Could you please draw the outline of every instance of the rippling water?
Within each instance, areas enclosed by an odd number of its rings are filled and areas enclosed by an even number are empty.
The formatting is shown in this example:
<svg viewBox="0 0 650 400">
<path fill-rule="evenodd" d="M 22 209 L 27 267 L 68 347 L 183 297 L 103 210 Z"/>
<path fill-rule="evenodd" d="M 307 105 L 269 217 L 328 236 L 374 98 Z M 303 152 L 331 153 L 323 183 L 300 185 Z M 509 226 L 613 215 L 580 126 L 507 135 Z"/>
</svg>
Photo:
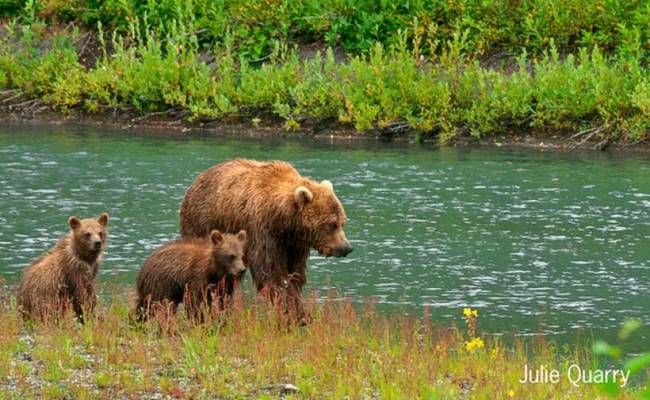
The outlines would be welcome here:
<svg viewBox="0 0 650 400">
<path fill-rule="evenodd" d="M 0 127 L 0 275 L 11 283 L 17 281 L 24 266 L 55 242 L 66 229 L 66 219 L 72 213 L 86 218 L 106 210 L 111 214 L 110 241 L 100 278 L 105 281 L 133 282 L 138 269 L 151 250 L 178 235 L 178 207 L 185 190 L 198 173 L 219 162 L 235 157 L 290 160 L 305 176 L 332 180 L 349 216 L 346 232 L 356 248 L 350 258 L 334 260 L 312 255 L 309 267 L 310 288 L 322 290 L 333 288 L 356 300 L 374 296 L 380 304 L 429 305 L 435 318 L 445 323 L 461 321 L 461 307 L 470 306 L 480 309 L 480 326 L 493 332 L 542 333 L 574 336 L 578 328 L 593 329 L 596 335 L 610 336 L 625 318 L 647 318 L 650 307 L 650 158 L 646 155 L 566 154 L 477 149 L 435 149 L 397 145 L 328 143 L 285 140 L 227 140 L 181 136 L 137 135 L 79 130 L 52 130 Z M 650 346 L 650 335 L 646 329 L 636 336 L 637 345 Z"/>
</svg>

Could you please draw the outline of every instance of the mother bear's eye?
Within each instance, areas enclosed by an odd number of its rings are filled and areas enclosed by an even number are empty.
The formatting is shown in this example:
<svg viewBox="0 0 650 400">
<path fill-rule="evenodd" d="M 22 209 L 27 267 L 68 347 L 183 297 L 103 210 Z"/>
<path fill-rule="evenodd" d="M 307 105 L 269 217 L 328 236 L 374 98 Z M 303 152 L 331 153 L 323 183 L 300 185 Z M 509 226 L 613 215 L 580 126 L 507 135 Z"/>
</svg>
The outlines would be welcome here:
<svg viewBox="0 0 650 400">
<path fill-rule="evenodd" d="M 231 262 L 235 261 L 236 257 L 235 255 L 229 255 L 228 258 L 230 262 Z"/>
<path fill-rule="evenodd" d="M 337 223 L 334 223 L 330 224 L 330 229 L 334 231 L 335 230 L 338 228 L 338 224 Z"/>
<path fill-rule="evenodd" d="M 89 239 L 91 237 L 91 233 L 87 232 L 86 234 L 85 232 L 85 238 Z"/>
</svg>

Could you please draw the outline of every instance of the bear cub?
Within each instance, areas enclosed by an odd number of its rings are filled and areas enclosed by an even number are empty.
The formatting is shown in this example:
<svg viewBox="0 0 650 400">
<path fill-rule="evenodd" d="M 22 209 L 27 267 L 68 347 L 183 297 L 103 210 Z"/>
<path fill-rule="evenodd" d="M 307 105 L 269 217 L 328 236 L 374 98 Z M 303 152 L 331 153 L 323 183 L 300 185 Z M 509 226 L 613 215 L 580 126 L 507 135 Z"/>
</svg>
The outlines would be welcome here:
<svg viewBox="0 0 650 400">
<path fill-rule="evenodd" d="M 108 214 L 103 213 L 96 219 L 80 219 L 74 216 L 69 217 L 68 222 L 70 231 L 59 240 L 57 244 L 34 261 L 24 272 L 20 285 L 17 302 L 18 308 L 25 319 L 44 320 L 61 316 L 71 308 L 79 320 L 83 323 L 85 312 L 93 312 L 96 303 L 95 282 L 107 237 Z"/>
<path fill-rule="evenodd" d="M 145 262 L 137 277 L 136 293 L 137 295 L 135 313 L 138 320 L 145 320 L 150 316 L 152 306 L 170 305 L 174 313 L 179 303 L 183 303 L 190 318 L 201 318 L 205 304 L 211 305 L 214 297 L 219 297 L 222 307 L 227 299 L 233 294 L 235 285 L 242 279 L 246 271 L 243 259 L 246 237 L 246 232 L 242 230 L 237 234 L 223 234 L 214 229 L 207 239 L 194 238 L 182 239 L 164 245 L 153 253 Z"/>
</svg>

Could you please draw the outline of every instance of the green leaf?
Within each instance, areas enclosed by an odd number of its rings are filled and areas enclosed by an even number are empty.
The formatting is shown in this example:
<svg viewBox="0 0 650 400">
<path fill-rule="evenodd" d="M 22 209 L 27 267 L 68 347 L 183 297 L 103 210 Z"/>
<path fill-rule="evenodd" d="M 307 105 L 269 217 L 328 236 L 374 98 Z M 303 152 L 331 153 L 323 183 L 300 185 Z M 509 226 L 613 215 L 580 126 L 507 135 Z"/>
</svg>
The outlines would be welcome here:
<svg viewBox="0 0 650 400">
<path fill-rule="evenodd" d="M 619 338 L 622 340 L 626 340 L 632 333 L 643 326 L 643 324 L 641 321 L 632 319 L 633 320 L 627 320 L 623 325 L 620 330 L 619 334 Z"/>
<path fill-rule="evenodd" d="M 616 347 L 617 346 L 612 346 L 607 343 L 603 341 L 597 341 L 593 344 L 592 349 L 595 355 L 604 355 L 609 356 L 613 358 L 619 358 L 621 353 L 620 348 Z"/>
<path fill-rule="evenodd" d="M 650 388 L 646 388 L 643 392 L 640 393 L 640 399 L 645 400 L 650 400 Z"/>
<path fill-rule="evenodd" d="M 623 367 L 625 371 L 629 370 L 632 375 L 636 374 L 637 372 L 650 366 L 650 353 L 644 353 L 640 355 L 626 361 Z"/>
<path fill-rule="evenodd" d="M 606 382 L 598 384 L 597 385 L 598 389 L 602 392 L 611 397 L 619 395 L 620 391 L 620 387 L 618 383 L 614 381 L 610 381 L 612 382 Z"/>
</svg>

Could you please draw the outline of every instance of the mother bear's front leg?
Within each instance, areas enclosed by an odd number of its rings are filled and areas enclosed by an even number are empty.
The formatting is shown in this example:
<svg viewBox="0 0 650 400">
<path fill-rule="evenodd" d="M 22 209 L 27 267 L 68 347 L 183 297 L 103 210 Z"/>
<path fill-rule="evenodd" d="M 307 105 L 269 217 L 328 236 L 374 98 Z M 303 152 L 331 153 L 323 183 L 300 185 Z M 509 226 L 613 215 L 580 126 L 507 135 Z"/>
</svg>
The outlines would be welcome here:
<svg viewBox="0 0 650 400">
<path fill-rule="evenodd" d="M 306 279 L 306 270 L 308 255 L 308 249 L 299 252 L 294 249 L 286 250 L 286 246 L 278 246 L 268 243 L 264 248 L 257 251 L 252 251 L 248 258 L 249 266 L 253 276 L 254 284 L 257 290 L 265 296 L 280 310 L 294 322 L 305 323 L 310 319 L 305 311 L 301 295 Z M 278 257 L 269 260 L 268 254 L 274 254 Z"/>
</svg>

